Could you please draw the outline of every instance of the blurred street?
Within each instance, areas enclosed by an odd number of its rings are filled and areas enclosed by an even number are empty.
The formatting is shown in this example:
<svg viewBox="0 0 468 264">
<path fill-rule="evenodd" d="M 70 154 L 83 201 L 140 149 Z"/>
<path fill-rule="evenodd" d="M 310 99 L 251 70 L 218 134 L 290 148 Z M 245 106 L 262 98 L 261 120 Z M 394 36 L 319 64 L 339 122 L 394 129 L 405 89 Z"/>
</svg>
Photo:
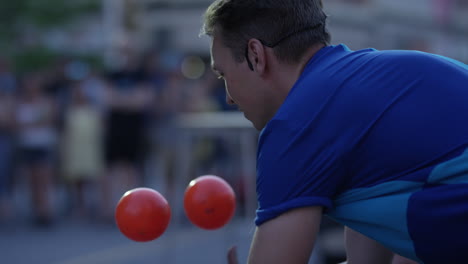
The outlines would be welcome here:
<svg viewBox="0 0 468 264">
<path fill-rule="evenodd" d="M 218 230 L 210 231 L 200 229 L 189 222 L 185 215 L 176 216 L 176 205 L 171 206 L 172 216 L 168 229 L 162 236 L 152 242 L 142 243 L 131 241 L 121 233 L 112 219 L 98 219 L 99 213 L 91 213 L 85 217 L 77 215 L 67 210 L 68 193 L 63 186 L 55 190 L 54 206 L 58 216 L 50 225 L 38 225 L 33 221 L 27 185 L 27 181 L 20 181 L 16 185 L 12 202 L 15 209 L 13 214 L 0 222 L 0 264 L 96 264 L 165 263 L 170 264 L 195 263 L 225 263 L 227 250 L 235 244 L 238 248 L 238 253 L 241 263 L 246 259 L 254 227 L 253 219 L 237 215 L 224 227 Z M 96 195 L 91 187 L 85 192 L 89 201 L 93 200 Z M 157 183 L 149 181 L 148 186 L 156 189 Z M 237 208 L 236 213 L 241 214 L 241 208 Z"/>
<path fill-rule="evenodd" d="M 164 234 L 156 240 L 144 243 L 134 242 L 123 236 L 113 222 L 101 222 L 91 218 L 87 219 L 70 216 L 61 216 L 55 224 L 48 227 L 32 225 L 30 218 L 26 217 L 29 209 L 23 188 L 19 188 L 14 202 L 19 209 L 15 218 L 0 223 L 0 247 L 1 259 L 0 263 L 7 264 L 121 264 L 137 263 L 142 264 L 187 264 L 226 263 L 226 254 L 229 247 L 236 246 L 240 263 L 245 263 L 255 227 L 252 218 L 240 216 L 240 209 L 236 210 L 237 215 L 223 228 L 216 230 L 202 230 L 188 222 L 185 216 L 178 220 L 172 218 L 168 228 Z M 339 227 L 325 221 L 325 227 L 319 236 L 318 246 L 310 260 L 309 264 L 320 264 L 337 263 L 343 259 L 342 231 Z M 65 193 L 58 191 L 60 200 L 66 199 L 59 193 Z"/>
<path fill-rule="evenodd" d="M 160 263 L 169 264 L 193 264 L 226 263 L 226 252 L 232 246 L 236 245 L 240 263 L 245 263 L 254 229 L 253 221 L 238 218 L 233 220 L 224 227 L 213 231 L 203 230 L 188 224 L 178 227 L 172 224 L 161 237 L 151 242 L 141 243 L 131 241 L 122 235 L 114 225 L 101 225 L 82 222 L 71 219 L 64 221 L 50 229 L 37 229 L 23 223 L 11 223 L 0 227 L 1 264 L 112 264 L 156 264 Z M 317 250 L 313 254 L 309 263 L 314 264 L 337 263 L 342 260 L 342 246 L 337 239 L 342 232 L 331 232 L 326 236 L 322 233 Z M 328 247 L 328 259 L 324 254 L 324 244 Z"/>
<path fill-rule="evenodd" d="M 138 263 L 143 264 L 168 263 L 225 263 L 225 254 L 230 246 L 237 245 L 240 260 L 246 259 L 252 231 L 252 221 L 243 221 L 235 220 L 223 228 L 215 231 L 205 231 L 189 225 L 178 228 L 171 224 L 168 230 L 161 237 L 151 242 L 141 243 L 130 241 L 119 232 L 115 226 L 103 226 L 75 221 L 71 219 L 49 229 L 36 229 L 18 222 L 11 226 L 1 226 L 0 231 L 0 247 L 2 256 L 1 263 L 22 264 L 34 263 L 39 264 L 123 264 Z"/>
</svg>

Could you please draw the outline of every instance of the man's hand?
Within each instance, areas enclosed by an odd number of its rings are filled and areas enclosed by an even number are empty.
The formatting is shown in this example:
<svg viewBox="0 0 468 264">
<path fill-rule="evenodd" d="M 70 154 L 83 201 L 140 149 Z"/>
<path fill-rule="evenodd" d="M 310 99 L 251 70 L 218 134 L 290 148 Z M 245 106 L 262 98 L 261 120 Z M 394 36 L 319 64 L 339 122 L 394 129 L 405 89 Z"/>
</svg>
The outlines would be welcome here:
<svg viewBox="0 0 468 264">
<path fill-rule="evenodd" d="M 228 263 L 229 264 L 238 264 L 237 254 L 237 250 L 236 246 L 232 246 L 228 251 L 227 257 Z"/>
</svg>

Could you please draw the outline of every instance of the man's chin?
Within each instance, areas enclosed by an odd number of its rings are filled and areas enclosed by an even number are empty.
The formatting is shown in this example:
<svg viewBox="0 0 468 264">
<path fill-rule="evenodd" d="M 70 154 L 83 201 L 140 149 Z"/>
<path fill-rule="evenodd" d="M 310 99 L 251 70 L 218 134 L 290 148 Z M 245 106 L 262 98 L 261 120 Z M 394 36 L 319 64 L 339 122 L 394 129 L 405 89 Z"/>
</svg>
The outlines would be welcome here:
<svg viewBox="0 0 468 264">
<path fill-rule="evenodd" d="M 260 131 L 264 128 L 265 124 L 263 124 L 263 125 L 258 122 L 254 122 L 253 120 L 249 118 L 247 114 L 244 112 L 242 112 L 245 118 L 251 122 L 253 126 L 256 130 Z"/>
<path fill-rule="evenodd" d="M 246 119 L 252 123 L 255 128 L 255 123 L 249 118 L 245 112 L 242 112 L 245 119 Z"/>
<path fill-rule="evenodd" d="M 248 119 L 252 124 L 254 128 L 258 131 L 260 131 L 264 128 L 266 124 L 261 123 L 252 121 L 253 120 Z"/>
</svg>

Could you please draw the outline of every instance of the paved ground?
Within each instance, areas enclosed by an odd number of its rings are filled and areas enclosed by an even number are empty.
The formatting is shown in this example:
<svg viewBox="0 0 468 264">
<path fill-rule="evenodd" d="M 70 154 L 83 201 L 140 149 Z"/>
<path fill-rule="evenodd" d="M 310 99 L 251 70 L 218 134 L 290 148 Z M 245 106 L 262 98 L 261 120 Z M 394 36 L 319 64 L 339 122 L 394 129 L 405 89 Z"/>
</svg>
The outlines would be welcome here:
<svg viewBox="0 0 468 264">
<path fill-rule="evenodd" d="M 157 263 L 224 263 L 226 250 L 232 245 L 238 245 L 240 259 L 245 259 L 250 241 L 252 226 L 244 221 L 235 220 L 222 229 L 214 231 L 205 231 L 188 225 L 178 228 L 172 226 L 157 240 L 145 243 L 138 243 L 129 240 L 120 233 L 115 226 L 106 226 L 95 224 L 69 221 L 61 223 L 54 227 L 45 229 L 35 228 L 22 223 L 3 225 L 0 229 L 0 263 L 10 264 L 80 264 L 85 263 L 90 264 L 94 263 L 98 264 Z"/>
<path fill-rule="evenodd" d="M 168 229 L 161 237 L 154 241 L 145 243 L 140 243 L 131 241 L 122 235 L 114 224 L 105 224 L 81 220 L 69 217 L 61 217 L 55 226 L 48 228 L 41 228 L 33 227 L 28 221 L 29 202 L 27 192 L 24 186 L 20 184 L 15 193 L 15 204 L 18 214 L 14 221 L 0 222 L 0 264 L 136 264 L 187 264 L 219 264 L 226 263 L 226 252 L 232 245 L 237 245 L 240 263 L 245 263 L 254 229 L 253 218 L 237 216 L 222 229 L 212 231 L 202 230 L 183 220 L 181 225 L 176 226 L 172 219 Z M 342 254 L 342 233 L 339 231 L 320 235 L 319 249 L 314 253 L 309 264 L 326 264 L 339 262 L 325 258 L 324 253 Z M 58 194 L 56 199 L 58 208 L 66 198 L 62 190 Z M 334 247 L 339 253 L 331 251 Z"/>
<path fill-rule="evenodd" d="M 115 226 L 80 222 L 69 219 L 51 228 L 45 229 L 39 229 L 20 222 L 0 226 L 0 263 L 5 264 L 121 264 L 137 263 L 142 264 L 154 264 L 158 263 L 171 264 L 183 264 L 188 263 L 193 264 L 226 263 L 225 256 L 227 249 L 233 245 L 238 245 L 239 260 L 246 259 L 251 238 L 254 227 L 251 220 L 235 219 L 222 229 L 211 231 L 202 230 L 190 225 L 185 225 L 181 227 L 170 226 L 166 232 L 161 237 L 154 241 L 145 243 L 138 243 L 129 240 L 120 233 Z M 314 264 L 323 264 L 323 258 L 317 253 L 310 262 Z"/>
</svg>

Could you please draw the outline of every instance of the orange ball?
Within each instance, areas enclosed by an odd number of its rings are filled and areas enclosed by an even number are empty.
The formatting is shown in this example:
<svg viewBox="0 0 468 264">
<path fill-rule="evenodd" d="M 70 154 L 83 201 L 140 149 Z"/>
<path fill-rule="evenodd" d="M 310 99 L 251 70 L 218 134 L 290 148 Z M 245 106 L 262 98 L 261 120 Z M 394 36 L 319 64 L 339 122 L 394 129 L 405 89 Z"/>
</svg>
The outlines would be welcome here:
<svg viewBox="0 0 468 264">
<path fill-rule="evenodd" d="M 136 188 L 126 192 L 119 201 L 116 208 L 115 215 L 116 222 L 119 229 L 127 238 L 139 242 L 146 242 L 151 241 L 161 236 L 167 228 L 170 220 L 171 214 L 170 206 L 165 198 L 158 192 L 149 188 Z"/>
<path fill-rule="evenodd" d="M 203 229 L 211 230 L 220 228 L 227 224 L 234 215 L 236 205 L 235 194 L 231 186 L 223 179 L 217 176 L 211 175 L 205 175 L 192 180 L 186 189 L 184 196 L 184 206 L 185 212 L 189 220 L 195 225 Z"/>
</svg>

